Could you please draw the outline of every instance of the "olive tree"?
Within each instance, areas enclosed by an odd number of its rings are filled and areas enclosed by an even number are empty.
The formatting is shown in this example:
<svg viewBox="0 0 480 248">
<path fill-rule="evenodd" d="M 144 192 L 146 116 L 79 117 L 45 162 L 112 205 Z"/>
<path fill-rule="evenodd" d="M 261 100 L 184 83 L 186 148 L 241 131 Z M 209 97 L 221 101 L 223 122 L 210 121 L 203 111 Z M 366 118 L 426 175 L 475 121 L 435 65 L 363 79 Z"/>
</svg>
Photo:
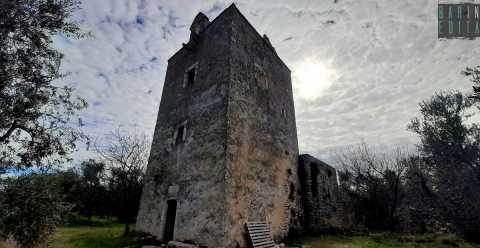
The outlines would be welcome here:
<svg viewBox="0 0 480 248">
<path fill-rule="evenodd" d="M 478 225 L 480 219 L 480 127 L 469 120 L 474 112 L 475 99 L 456 91 L 435 93 L 431 98 L 420 103 L 421 116 L 413 119 L 408 128 L 420 137 L 419 149 L 423 160 L 431 175 L 434 192 L 438 199 L 437 201 L 445 214 L 455 226 L 458 231 L 467 235 L 477 237 L 480 232 Z"/>
<path fill-rule="evenodd" d="M 88 106 L 84 100 L 74 96 L 72 88 L 57 84 L 57 80 L 66 76 L 59 71 L 63 55 L 53 47 L 53 37 L 57 35 L 79 39 L 87 34 L 82 33 L 78 24 L 70 18 L 81 2 L 74 0 L 0 0 L 0 176 L 9 169 L 33 167 L 42 168 L 60 164 L 69 159 L 68 155 L 75 150 L 77 141 L 84 136 L 71 124 L 76 112 Z M 1 236 L 15 239 L 20 247 L 33 247 L 44 242 L 59 222 L 62 205 L 61 198 L 52 187 L 51 181 L 44 175 L 31 175 L 5 180 L 0 177 L 0 230 Z"/>
<path fill-rule="evenodd" d="M 0 214 L 0 222 L 3 238 L 12 237 L 20 248 L 31 248 L 39 246 L 45 243 L 50 235 L 54 233 L 57 225 L 61 223 L 61 214 L 67 210 L 67 206 L 63 202 L 61 197 L 53 175 L 45 174 L 32 174 L 9 179 L 4 182 L 4 187 L 0 195 Z"/>
<path fill-rule="evenodd" d="M 85 36 L 80 30 L 79 24 L 71 20 L 71 15 L 79 6 L 79 2 L 75 0 L 21 0 L 9 1 L 1 0 L 0 5 L 0 168 L 40 166 L 47 164 L 54 164 L 64 161 L 68 153 L 75 149 L 75 142 L 83 135 L 70 125 L 70 121 L 77 111 L 87 106 L 83 99 L 74 96 L 71 87 L 55 85 L 55 81 L 65 76 L 59 70 L 63 55 L 54 48 L 52 37 L 56 35 L 78 38 Z"/>
</svg>

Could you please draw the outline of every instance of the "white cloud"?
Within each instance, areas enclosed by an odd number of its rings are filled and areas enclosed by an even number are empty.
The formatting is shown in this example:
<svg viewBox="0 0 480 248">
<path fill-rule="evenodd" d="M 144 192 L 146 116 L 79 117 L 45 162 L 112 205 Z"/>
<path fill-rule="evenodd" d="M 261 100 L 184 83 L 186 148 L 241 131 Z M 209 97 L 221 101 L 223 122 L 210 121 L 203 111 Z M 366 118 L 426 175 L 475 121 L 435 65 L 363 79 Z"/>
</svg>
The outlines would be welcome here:
<svg viewBox="0 0 480 248">
<path fill-rule="evenodd" d="M 295 73 L 299 65 L 310 59 L 324 74 L 311 76 L 320 78 L 324 83 L 307 94 L 297 87 L 295 94 L 300 150 L 325 157 L 330 150 L 364 140 L 368 143 L 384 145 L 395 144 L 413 144 L 417 139 L 405 129 L 407 124 L 418 112 L 417 103 L 438 90 L 447 89 L 470 90 L 470 82 L 459 73 L 465 66 L 480 65 L 480 48 L 478 40 L 438 40 L 436 36 L 436 2 L 412 0 L 378 0 L 298 1 L 246 1 L 237 1 L 238 7 L 260 33 L 266 33 L 280 56 Z M 62 69 L 73 73 L 66 81 L 78 89 L 78 93 L 89 101 L 91 107 L 83 113 L 87 132 L 98 137 L 120 125 L 134 127 L 152 136 L 168 59 L 188 39 L 189 25 L 198 11 L 204 11 L 212 19 L 231 3 L 219 1 L 83 0 L 83 9 L 77 15 L 83 26 L 94 34 L 95 38 L 76 41 L 58 37 L 56 44 L 67 55 Z M 316 81 L 302 82 L 301 76 L 293 74 L 294 85 L 308 84 Z"/>
</svg>

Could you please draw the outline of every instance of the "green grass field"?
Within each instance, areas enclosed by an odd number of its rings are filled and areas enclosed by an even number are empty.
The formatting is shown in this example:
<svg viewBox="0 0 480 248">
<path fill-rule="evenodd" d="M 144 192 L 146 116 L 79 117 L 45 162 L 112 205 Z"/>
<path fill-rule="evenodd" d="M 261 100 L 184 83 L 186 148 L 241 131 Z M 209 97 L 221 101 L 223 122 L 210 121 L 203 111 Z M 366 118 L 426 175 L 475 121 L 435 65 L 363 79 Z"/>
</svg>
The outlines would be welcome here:
<svg viewBox="0 0 480 248">
<path fill-rule="evenodd" d="M 463 248 L 480 248 L 480 244 L 475 244 L 467 243 L 462 239 L 453 235 L 416 235 L 384 234 L 374 234 L 367 236 L 336 236 L 314 237 L 310 237 L 301 239 L 292 243 L 292 245 L 302 246 L 302 248 L 450 248 L 454 247 Z"/>
<path fill-rule="evenodd" d="M 130 247 L 141 247 L 134 242 L 131 238 L 122 237 L 123 231 L 123 225 L 116 225 L 108 227 L 91 227 L 87 226 L 83 227 L 65 227 L 59 228 L 52 238 L 51 237 L 48 243 L 48 247 L 55 248 L 121 248 L 129 246 Z M 0 248 L 13 248 L 13 244 L 0 243 Z"/>
<path fill-rule="evenodd" d="M 49 247 L 56 248 L 109 248 L 124 247 L 134 245 L 134 241 L 128 238 L 122 237 L 123 229 L 123 224 L 110 227 L 70 227 L 60 228 L 56 234 L 49 240 Z"/>
<path fill-rule="evenodd" d="M 300 246 L 303 248 L 451 248 L 455 247 L 460 248 L 480 248 L 480 244 L 471 244 L 466 242 L 460 238 L 453 235 L 411 235 L 389 234 L 374 234 L 367 236 L 338 236 L 308 237 L 291 242 L 291 245 Z M 129 247 L 133 248 L 142 247 L 131 238 L 122 237 L 123 229 L 123 225 L 114 225 L 106 227 L 65 227 L 59 228 L 55 235 L 48 242 L 50 248 L 120 248 Z M 13 244 L 4 243 L 0 243 L 0 248 L 13 248 Z"/>
</svg>

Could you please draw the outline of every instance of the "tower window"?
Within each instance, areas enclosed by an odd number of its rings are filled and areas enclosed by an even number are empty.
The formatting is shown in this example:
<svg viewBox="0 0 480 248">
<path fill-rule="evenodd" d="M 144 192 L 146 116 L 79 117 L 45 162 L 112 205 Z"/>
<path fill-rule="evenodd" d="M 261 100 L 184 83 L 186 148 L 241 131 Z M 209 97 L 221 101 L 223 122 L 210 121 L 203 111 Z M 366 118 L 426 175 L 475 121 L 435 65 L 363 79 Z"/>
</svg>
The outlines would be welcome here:
<svg viewBox="0 0 480 248">
<path fill-rule="evenodd" d="M 193 85 L 195 81 L 195 78 L 196 68 L 194 67 L 190 69 L 187 73 L 187 86 L 189 86 Z"/>
<path fill-rule="evenodd" d="M 266 89 L 270 88 L 269 87 L 269 79 L 268 75 L 261 65 L 257 64 L 259 63 L 254 63 L 255 77 L 255 79 L 261 88 Z"/>
<path fill-rule="evenodd" d="M 291 200 L 294 200 L 295 198 L 295 185 L 292 183 L 290 183 L 289 192 L 289 197 L 287 197 Z"/>
<path fill-rule="evenodd" d="M 174 144 L 176 145 L 185 142 L 186 138 L 186 125 L 181 125 L 175 130 L 173 140 L 174 138 Z"/>
<path fill-rule="evenodd" d="M 191 66 L 185 71 L 183 87 L 187 87 L 191 86 L 195 83 L 197 74 L 198 66 L 198 62 Z"/>
</svg>

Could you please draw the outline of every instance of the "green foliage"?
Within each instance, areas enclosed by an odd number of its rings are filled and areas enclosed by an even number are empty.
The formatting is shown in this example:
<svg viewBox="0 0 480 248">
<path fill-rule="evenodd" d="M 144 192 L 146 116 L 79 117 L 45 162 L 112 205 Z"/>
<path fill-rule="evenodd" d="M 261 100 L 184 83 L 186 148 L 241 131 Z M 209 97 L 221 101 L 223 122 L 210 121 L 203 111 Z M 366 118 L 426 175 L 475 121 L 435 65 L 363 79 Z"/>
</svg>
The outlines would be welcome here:
<svg viewBox="0 0 480 248">
<path fill-rule="evenodd" d="M 71 205 L 73 211 L 77 211 L 79 205 L 81 205 L 80 198 L 82 190 L 80 186 L 81 184 L 81 177 L 77 171 L 73 169 L 71 169 L 64 171 L 56 171 L 51 175 L 55 176 L 56 182 L 58 189 L 64 200 L 66 202 Z"/>
<path fill-rule="evenodd" d="M 53 47 L 52 37 L 56 35 L 63 35 L 68 37 L 77 38 L 83 37 L 78 24 L 70 20 L 71 15 L 79 6 L 79 1 L 73 0 L 16 0 L 14 1 L 0 1 L 0 170 L 15 166 L 20 168 L 32 166 L 41 166 L 57 164 L 66 160 L 68 153 L 74 150 L 76 141 L 84 136 L 77 130 L 71 127 L 71 119 L 77 111 L 86 107 L 86 103 L 82 98 L 73 98 L 73 90 L 68 87 L 60 87 L 53 84 L 54 81 L 65 76 L 59 72 L 60 65 L 63 55 Z"/>
<path fill-rule="evenodd" d="M 413 119 L 408 127 L 408 129 L 416 133 L 421 140 L 421 145 L 420 149 L 425 157 L 428 158 L 431 164 L 435 164 L 437 167 L 446 166 L 453 163 L 461 163 L 470 166 L 477 162 L 479 157 L 478 141 L 480 141 L 480 128 L 475 124 L 467 125 L 467 121 L 471 116 L 471 108 L 474 102 L 469 98 L 458 92 L 441 92 L 437 93 L 428 100 L 420 103 L 420 109 L 421 117 Z"/>
<path fill-rule="evenodd" d="M 32 174 L 30 175 L 7 179 L 5 189 L 1 193 L 1 200 L 0 204 L 4 210 L 0 218 L 0 222 L 2 225 L 1 233 L 6 236 L 14 239 L 20 247 L 25 248 L 35 247 L 44 243 L 49 236 L 53 234 L 57 225 L 61 223 L 61 215 L 65 212 L 66 207 L 62 201 L 56 186 L 54 177 L 50 175 L 40 174 Z"/>
<path fill-rule="evenodd" d="M 428 190 L 435 201 L 434 206 L 441 209 L 443 214 L 455 225 L 457 231 L 469 237 L 478 237 L 480 233 L 480 187 L 480 128 L 477 124 L 468 122 L 474 109 L 475 100 L 458 92 L 440 92 L 420 104 L 421 117 L 413 119 L 408 128 L 417 134 L 421 141 L 419 147 L 423 161 L 422 175 L 430 177 Z"/>
<path fill-rule="evenodd" d="M 79 194 L 81 206 L 77 209 L 81 212 L 91 218 L 94 213 L 98 214 L 105 213 L 106 208 L 108 208 L 106 201 L 110 199 L 109 194 L 103 182 L 106 178 L 105 171 L 105 164 L 101 162 L 98 162 L 92 159 L 90 159 L 81 163 L 81 169 L 80 181 L 78 187 L 80 190 Z"/>
</svg>

